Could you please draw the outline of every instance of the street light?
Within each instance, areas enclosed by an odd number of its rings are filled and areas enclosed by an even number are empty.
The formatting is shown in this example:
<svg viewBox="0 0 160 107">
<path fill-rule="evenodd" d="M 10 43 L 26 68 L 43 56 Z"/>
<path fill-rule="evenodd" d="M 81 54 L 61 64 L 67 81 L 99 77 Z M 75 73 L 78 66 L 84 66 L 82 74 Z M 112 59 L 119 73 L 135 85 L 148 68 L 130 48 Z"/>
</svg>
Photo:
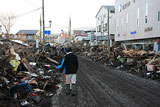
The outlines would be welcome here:
<svg viewBox="0 0 160 107">
<path fill-rule="evenodd" d="M 52 21 L 50 19 L 49 22 L 49 27 L 51 28 Z"/>
<path fill-rule="evenodd" d="M 52 21 L 51 20 L 47 21 L 49 22 L 49 26 L 47 27 L 44 28 L 51 28 Z"/>
</svg>

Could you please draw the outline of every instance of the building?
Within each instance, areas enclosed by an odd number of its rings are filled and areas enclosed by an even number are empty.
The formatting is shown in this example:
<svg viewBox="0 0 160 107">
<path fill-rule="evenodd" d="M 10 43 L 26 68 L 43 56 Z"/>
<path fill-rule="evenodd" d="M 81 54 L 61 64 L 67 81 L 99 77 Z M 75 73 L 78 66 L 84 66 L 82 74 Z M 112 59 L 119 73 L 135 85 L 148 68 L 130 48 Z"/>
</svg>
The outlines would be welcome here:
<svg viewBox="0 0 160 107">
<path fill-rule="evenodd" d="M 72 36 L 73 34 L 72 38 L 76 38 L 74 37 L 81 35 L 83 32 L 83 30 L 72 30 Z"/>
<path fill-rule="evenodd" d="M 84 39 L 88 38 L 88 34 L 83 31 L 85 30 L 73 30 L 72 33 L 73 37 L 72 35 L 72 39 L 76 42 L 81 41 Z"/>
<path fill-rule="evenodd" d="M 17 39 L 23 41 L 23 42 L 28 44 L 33 43 L 35 43 L 37 38 L 36 38 L 38 34 L 38 30 L 21 30 L 16 33 Z"/>
<path fill-rule="evenodd" d="M 83 39 L 83 41 L 89 41 L 90 46 L 92 46 L 97 45 L 96 36 L 95 37 L 96 28 L 89 28 L 91 29 L 87 29 L 82 32 L 86 33 L 88 36 L 88 37 Z"/>
<path fill-rule="evenodd" d="M 145 48 L 145 44 L 147 47 L 147 44 L 153 44 L 154 39 L 158 37 L 160 37 L 160 29 L 159 31 L 160 25 L 160 0 L 116 0 L 115 4 L 116 22 L 116 30 L 115 41 L 118 42 L 123 42 L 128 45 L 133 44 L 137 45 L 140 44 L 144 45 L 141 47 Z"/>
<path fill-rule="evenodd" d="M 115 7 L 113 6 L 101 6 L 101 7 L 96 16 L 96 34 L 95 34 L 97 38 L 97 42 L 101 41 L 105 41 L 109 39 L 109 40 L 111 43 L 114 42 L 114 36 L 116 31 L 116 27 L 115 12 Z M 109 30 L 108 29 L 108 23 L 109 25 Z M 108 30 L 109 32 L 109 36 L 108 34 Z"/>
</svg>

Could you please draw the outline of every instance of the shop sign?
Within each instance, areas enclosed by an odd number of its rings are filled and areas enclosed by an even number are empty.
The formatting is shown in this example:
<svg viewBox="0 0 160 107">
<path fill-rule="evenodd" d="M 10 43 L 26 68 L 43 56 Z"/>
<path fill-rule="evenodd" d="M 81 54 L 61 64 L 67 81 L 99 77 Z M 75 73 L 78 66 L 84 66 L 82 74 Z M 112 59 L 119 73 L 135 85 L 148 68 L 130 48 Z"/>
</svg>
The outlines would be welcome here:
<svg viewBox="0 0 160 107">
<path fill-rule="evenodd" d="M 124 10 L 130 6 L 131 2 L 130 1 L 128 2 L 122 6 L 120 3 L 119 8 L 119 12 L 122 12 L 120 11 Z"/>
<path fill-rule="evenodd" d="M 146 32 L 154 30 L 153 29 L 153 27 L 148 27 L 143 30 Z"/>
<path fill-rule="evenodd" d="M 131 35 L 134 34 L 138 33 L 135 31 L 132 32 L 130 32 Z"/>
<path fill-rule="evenodd" d="M 123 5 L 123 10 L 124 10 L 130 6 L 130 1 L 128 2 L 127 3 Z"/>
</svg>

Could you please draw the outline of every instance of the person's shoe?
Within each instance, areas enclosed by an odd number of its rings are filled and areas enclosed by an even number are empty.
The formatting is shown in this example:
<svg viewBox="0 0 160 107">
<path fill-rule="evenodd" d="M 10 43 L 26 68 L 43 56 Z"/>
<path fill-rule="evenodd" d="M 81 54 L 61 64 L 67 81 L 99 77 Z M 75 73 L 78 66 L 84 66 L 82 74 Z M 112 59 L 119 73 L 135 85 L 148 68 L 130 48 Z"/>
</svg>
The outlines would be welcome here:
<svg viewBox="0 0 160 107">
<path fill-rule="evenodd" d="M 70 94 L 70 84 L 66 84 L 66 94 Z"/>
<path fill-rule="evenodd" d="M 72 96 L 75 96 L 76 94 L 76 85 L 74 84 L 72 84 Z"/>
</svg>

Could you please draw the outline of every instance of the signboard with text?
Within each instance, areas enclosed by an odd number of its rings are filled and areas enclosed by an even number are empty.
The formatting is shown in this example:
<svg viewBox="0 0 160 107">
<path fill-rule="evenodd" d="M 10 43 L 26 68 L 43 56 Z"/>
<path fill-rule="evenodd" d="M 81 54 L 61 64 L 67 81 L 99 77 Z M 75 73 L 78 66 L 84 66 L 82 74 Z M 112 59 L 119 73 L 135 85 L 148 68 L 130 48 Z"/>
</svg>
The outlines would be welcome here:
<svg viewBox="0 0 160 107">
<path fill-rule="evenodd" d="M 50 35 L 51 33 L 51 31 L 49 30 L 45 30 L 45 34 L 46 34 Z"/>
</svg>

